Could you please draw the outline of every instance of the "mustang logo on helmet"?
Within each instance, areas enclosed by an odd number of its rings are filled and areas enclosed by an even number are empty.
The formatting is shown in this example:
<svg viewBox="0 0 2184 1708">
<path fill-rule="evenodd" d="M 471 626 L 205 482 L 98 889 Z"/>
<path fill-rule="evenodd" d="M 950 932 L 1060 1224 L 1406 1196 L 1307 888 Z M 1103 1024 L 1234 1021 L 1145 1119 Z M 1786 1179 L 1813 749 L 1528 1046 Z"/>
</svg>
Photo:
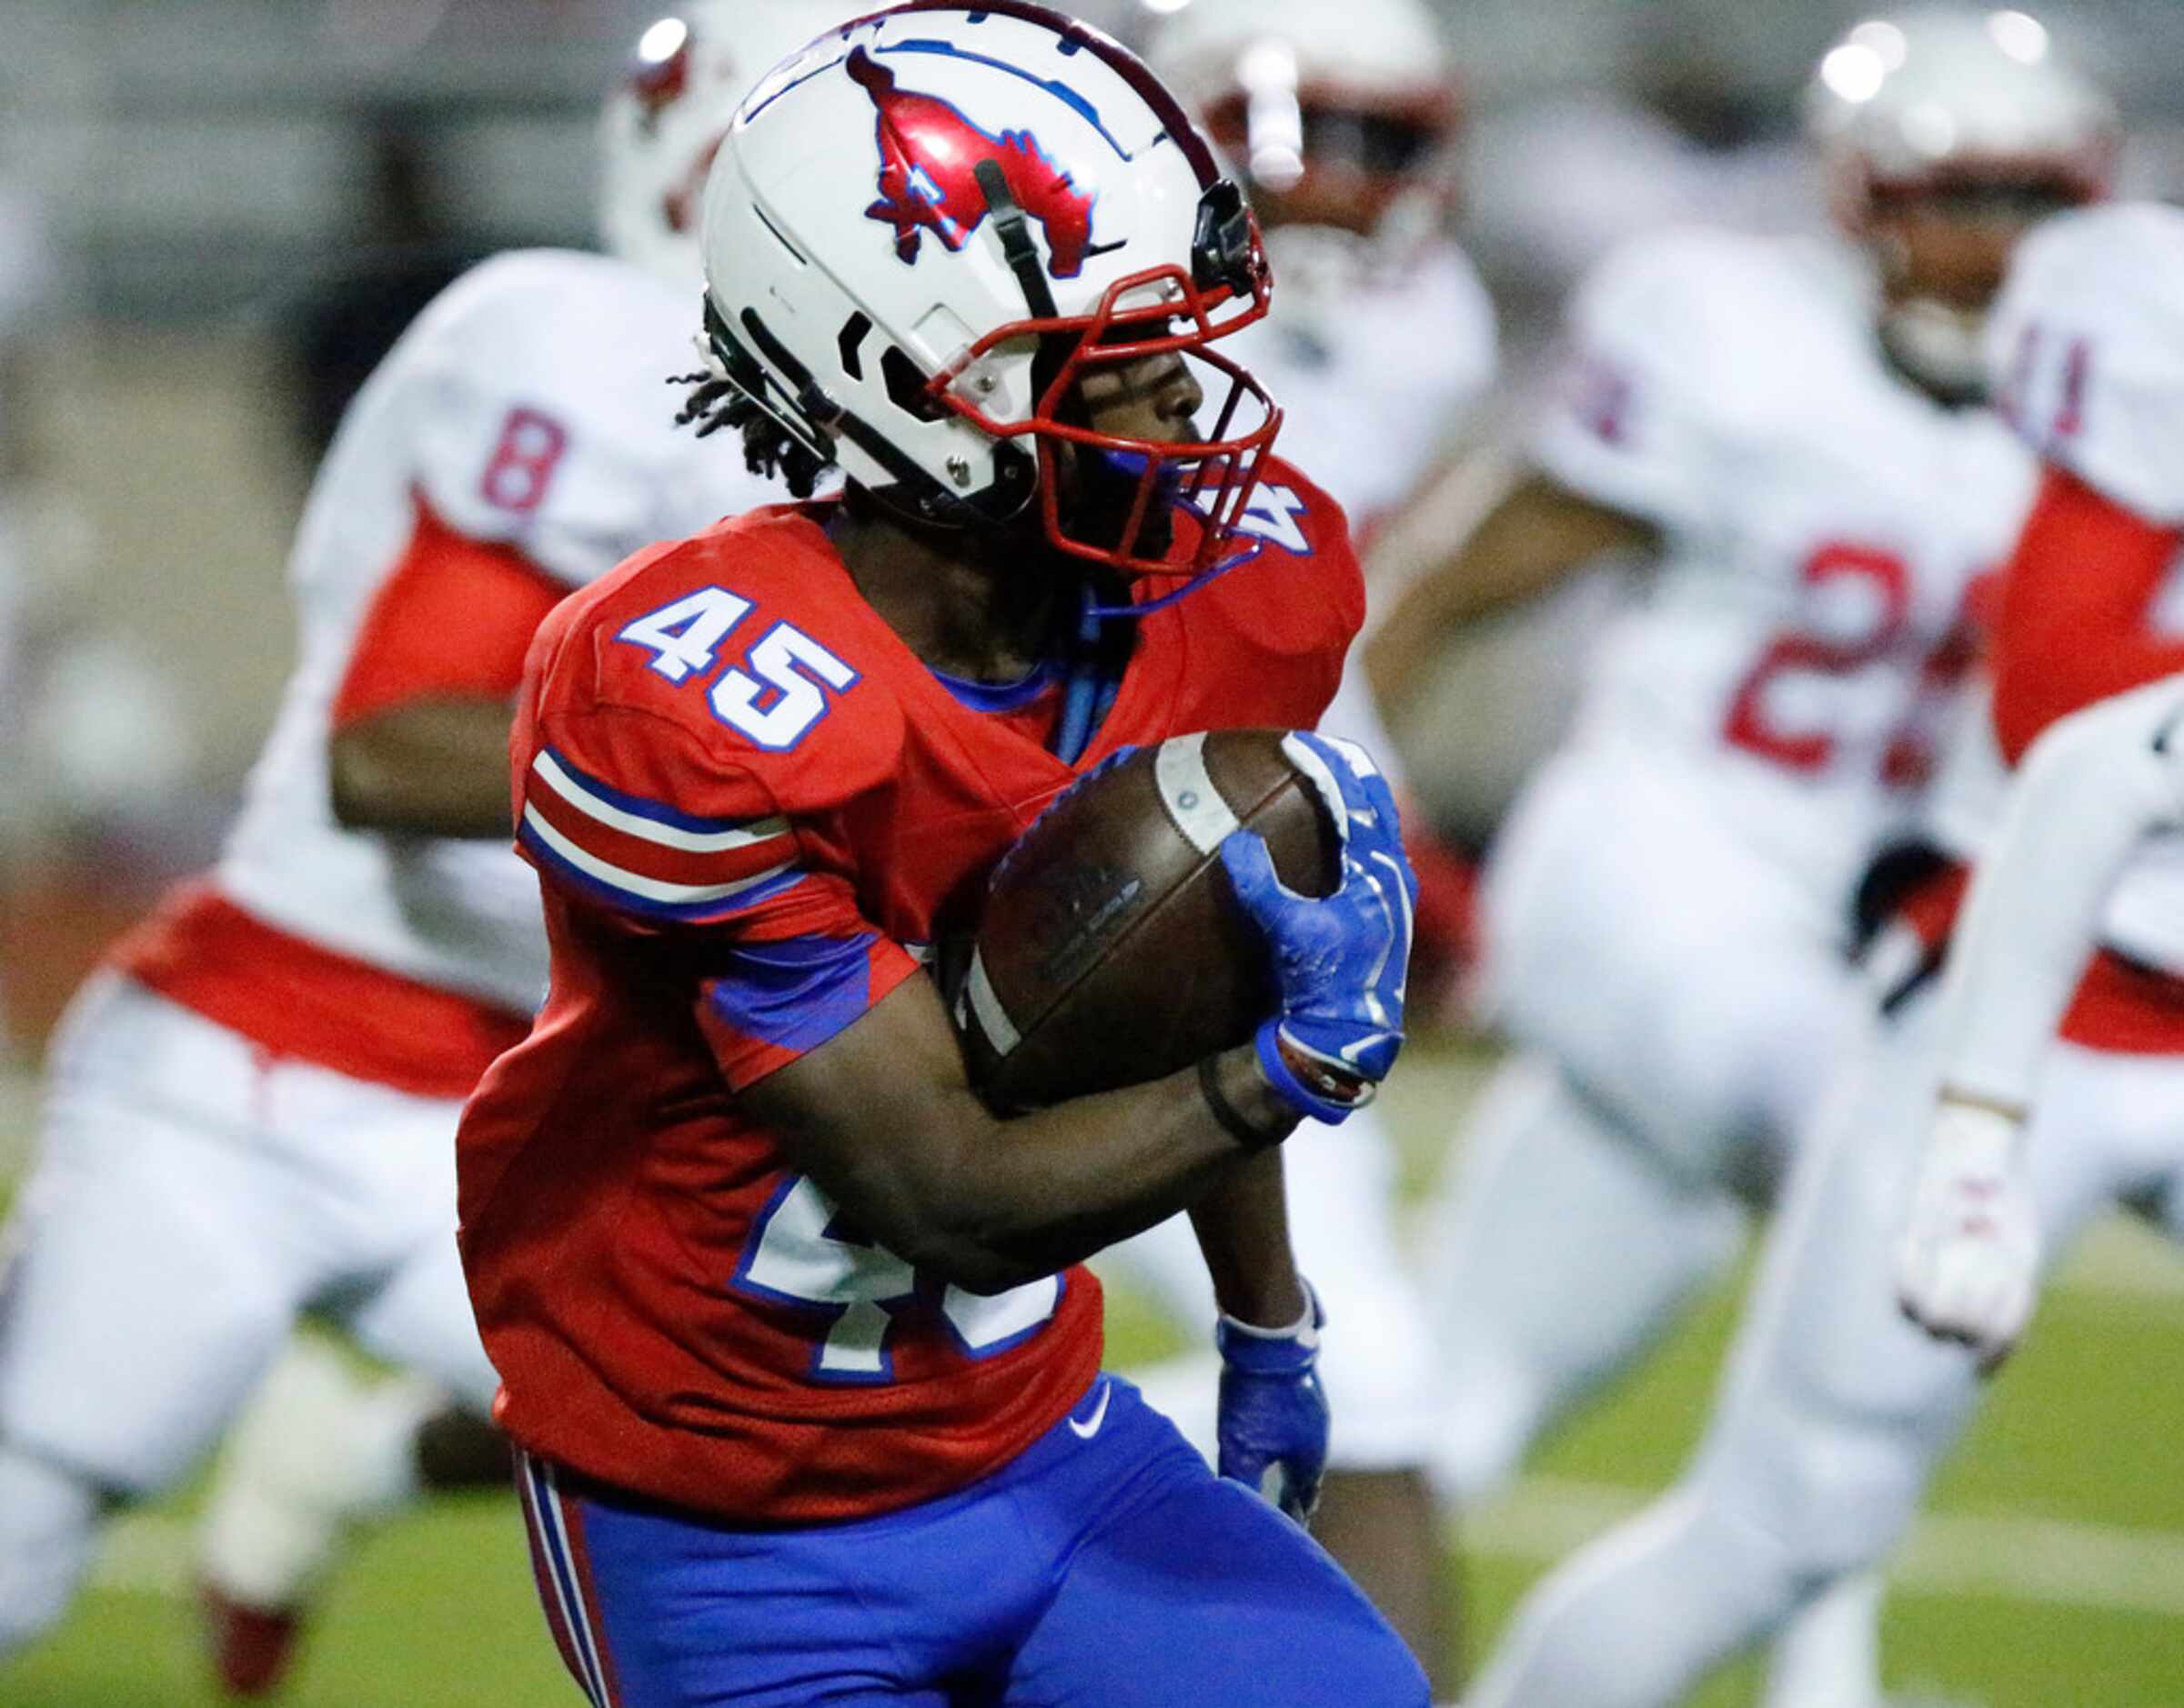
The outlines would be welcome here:
<svg viewBox="0 0 2184 1708">
<path fill-rule="evenodd" d="M 879 115 L 880 196 L 866 211 L 868 218 L 893 225 L 899 258 L 914 265 L 921 252 L 922 232 L 930 230 L 952 252 L 960 251 L 991 210 L 974 175 L 977 163 L 991 158 L 1000 165 L 1011 193 L 1028 217 L 1042 226 L 1050 254 L 1049 270 L 1056 279 L 1078 276 L 1090 246 L 1094 193 L 1077 189 L 1069 172 L 1049 158 L 1029 130 L 1006 130 L 997 136 L 981 129 L 945 99 L 898 89 L 895 73 L 859 46 L 847 58 L 848 74 L 871 95 Z"/>
</svg>

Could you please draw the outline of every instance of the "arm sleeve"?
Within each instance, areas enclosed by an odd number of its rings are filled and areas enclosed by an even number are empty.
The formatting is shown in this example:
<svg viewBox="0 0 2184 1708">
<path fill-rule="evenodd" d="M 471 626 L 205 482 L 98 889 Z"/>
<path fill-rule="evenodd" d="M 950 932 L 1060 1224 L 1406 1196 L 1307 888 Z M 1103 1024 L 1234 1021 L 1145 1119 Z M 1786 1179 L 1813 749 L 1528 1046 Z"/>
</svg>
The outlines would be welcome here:
<svg viewBox="0 0 2184 1708">
<path fill-rule="evenodd" d="M 846 884 L 837 878 L 814 876 L 790 891 L 740 913 L 715 974 L 701 980 L 697 1004 L 698 1023 L 729 1086 L 739 1091 L 838 1035 L 918 970 L 909 952 L 862 919 Z"/>
<path fill-rule="evenodd" d="M 2048 726 L 2072 710 L 2184 668 L 2184 638 L 2158 634 L 2149 626 L 2149 613 L 2179 550 L 2179 532 L 2146 522 L 2062 468 L 2048 467 L 2005 576 L 1992 652 L 1994 730 L 2005 757 L 2014 764 Z"/>
<path fill-rule="evenodd" d="M 468 539 L 449 527 L 419 497 L 413 536 L 402 558 L 380 587 L 366 617 L 331 712 L 334 728 L 422 699 L 446 697 L 512 699 L 520 683 L 523 661 L 533 634 L 564 590 L 512 548 Z"/>
<path fill-rule="evenodd" d="M 664 970 L 696 968 L 695 1017 L 730 1086 L 739 1090 L 834 1037 L 917 970 L 915 959 L 864 917 L 849 878 L 808 858 L 799 829 L 759 778 L 702 751 L 671 720 L 632 708 L 606 707 L 552 731 L 531 757 L 520 788 L 518 846 L 549 884 L 581 906 L 659 944 Z"/>
<path fill-rule="evenodd" d="M 2074 992 L 2096 939 L 2101 911 L 2119 875 L 2144 838 L 2184 818 L 2184 680 L 2171 677 L 2061 718 L 2036 742 L 2014 781 L 2000 831 L 1975 876 L 1949 959 L 1942 1000 L 1946 1086 L 1986 1100 L 2020 1109 L 2031 1101 L 2038 1065 Z"/>
</svg>

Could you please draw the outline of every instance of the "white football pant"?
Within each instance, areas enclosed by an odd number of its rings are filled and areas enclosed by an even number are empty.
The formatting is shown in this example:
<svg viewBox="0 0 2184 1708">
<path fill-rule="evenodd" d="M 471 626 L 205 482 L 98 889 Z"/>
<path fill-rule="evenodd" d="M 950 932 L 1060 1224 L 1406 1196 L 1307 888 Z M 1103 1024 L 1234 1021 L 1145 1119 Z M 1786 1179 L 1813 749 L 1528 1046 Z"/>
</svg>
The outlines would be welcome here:
<svg viewBox="0 0 2184 1708">
<path fill-rule="evenodd" d="M 1462 1510 L 1482 1505 L 1506 1485 L 1541 1434 L 1647 1349 L 1740 1251 L 1747 1204 L 1766 1201 L 1855 1033 L 1865 996 L 1843 949 L 1848 922 L 1829 905 L 1793 833 L 1709 766 L 1598 736 L 1573 740 L 1530 782 L 1501 836 L 1483 889 L 1485 1004 L 1520 1046 L 1470 1113 L 1433 1215 L 1427 1301 L 1438 1341 L 1440 1422 L 1431 1463 L 1439 1488 Z M 1766 1697 L 1771 1708 L 1861 1708 L 1877 1696 L 1873 1588 L 1854 1583 L 1806 1614 L 1776 1647 Z"/>
<path fill-rule="evenodd" d="M 1440 1347 L 1442 1424 L 1433 1462 L 1442 1487 L 1466 1506 L 1493 1497 L 1544 1429 L 1650 1344 L 1699 1286 L 1720 1272 L 1738 1251 L 1743 1203 L 1764 1197 L 1851 1036 L 1863 997 L 1840 946 L 1845 925 L 1814 902 L 1804 881 L 1726 822 L 1723 793 L 1694 768 L 1666 759 L 1641 766 L 1625 744 L 1577 742 L 1558 754 L 1527 789 L 1497 848 L 1484 890 L 1486 1005 L 1521 1049 L 1470 1113 L 1434 1214 L 1428 1307 Z"/>
<path fill-rule="evenodd" d="M 11 1216 L 0 1340 L 0 1653 L 58 1617 L 82 1569 L 99 1504 L 162 1492 L 197 1463 L 243 1405 L 305 1309 L 329 1315 L 373 1353 L 419 1373 L 483 1412 L 497 1382 L 478 1339 L 455 1246 L 454 1101 L 418 1098 L 291 1060 L 264 1058 L 248 1040 L 116 975 L 100 973 L 79 994 L 52 1048 L 39 1158 Z"/>
<path fill-rule="evenodd" d="M 1929 1339 L 1897 1312 L 1891 1264 L 1938 1090 L 1935 990 L 1930 985 L 1874 1030 L 1805 1150 L 1773 1230 L 1709 1434 L 1679 1484 L 1639 1516 L 1582 1550 L 1533 1592 L 1468 1700 L 1473 1708 L 1661 1708 L 1682 1700 L 1712 1668 L 1763 1636 L 1840 1577 L 1877 1566 L 1914 1515 L 1932 1470 L 1971 1415 L 1980 1392 L 1972 1352 Z M 2055 1044 L 2027 1136 L 2028 1166 L 2050 1260 L 2109 1201 L 2184 1186 L 2184 1058 L 2114 1055 Z"/>
<path fill-rule="evenodd" d="M 1499 1065 L 1466 1116 L 1464 1136 L 1430 1211 L 1424 1261 L 1426 1292 L 1436 1311 L 1438 1418 L 1429 1465 L 1442 1492 L 1463 1510 L 1474 1510 L 1502 1492 L 1535 1441 L 1582 1400 L 1651 1346 L 1695 1292 L 1726 1270 L 1742 1249 L 1746 1214 L 1726 1192 L 1672 1172 L 1654 1152 L 1585 1100 L 1546 1056 L 1518 1052 Z"/>
</svg>

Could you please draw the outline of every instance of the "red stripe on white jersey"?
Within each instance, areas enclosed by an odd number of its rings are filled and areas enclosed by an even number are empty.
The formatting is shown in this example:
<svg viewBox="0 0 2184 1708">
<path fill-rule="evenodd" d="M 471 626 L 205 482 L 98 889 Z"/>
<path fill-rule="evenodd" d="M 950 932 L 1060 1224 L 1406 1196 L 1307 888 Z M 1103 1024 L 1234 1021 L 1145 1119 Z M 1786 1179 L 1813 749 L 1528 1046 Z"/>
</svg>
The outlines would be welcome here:
<svg viewBox="0 0 2184 1708">
<path fill-rule="evenodd" d="M 202 880 L 170 891 L 155 912 L 108 950 L 107 963 L 159 994 L 249 1040 L 272 1055 L 302 1061 L 423 1098 L 468 1098 L 488 1064 L 528 1033 L 529 1017 L 369 964 L 264 922 Z"/>
</svg>

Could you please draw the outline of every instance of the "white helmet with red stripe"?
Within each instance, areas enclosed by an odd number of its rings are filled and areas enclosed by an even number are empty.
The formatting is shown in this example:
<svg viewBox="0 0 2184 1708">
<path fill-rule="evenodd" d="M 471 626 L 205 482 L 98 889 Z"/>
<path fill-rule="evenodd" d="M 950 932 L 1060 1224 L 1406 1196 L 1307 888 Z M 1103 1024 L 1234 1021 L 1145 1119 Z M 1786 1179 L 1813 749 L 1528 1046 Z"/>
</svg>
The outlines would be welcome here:
<svg viewBox="0 0 2184 1708">
<path fill-rule="evenodd" d="M 1133 573 L 1199 573 L 1232 539 L 1280 416 L 1261 388 L 1213 344 L 1264 314 L 1270 286 L 1254 225 L 1182 106 L 1134 57 L 1101 32 L 1023 0 L 914 0 L 830 31 L 766 77 L 737 115 L 708 183 L 703 231 L 710 339 L 727 385 L 800 448 L 911 516 L 951 526 L 1006 524 L 1038 514 L 1049 543 L 1075 556 Z M 1214 418 L 1200 442 L 1178 444 L 1093 431 L 1079 406 L 1079 383 L 1168 352 L 1200 364 Z M 1061 464 L 1100 453 L 1133 485 L 1120 538 L 1092 538 L 1062 513 Z M 1173 564 L 1139 542 L 1180 483 L 1207 518 L 1188 562 Z"/>
<path fill-rule="evenodd" d="M 764 73 L 827 27 L 871 8 L 833 0 L 691 0 L 652 23 L 639 37 L 627 71 L 608 95 L 599 125 L 599 224 L 606 249 L 679 286 L 698 289 L 703 272 L 698 232 L 705 176 L 738 103 Z"/>
<path fill-rule="evenodd" d="M 2117 110 L 2104 90 L 2062 55 L 2041 23 L 2024 11 L 1928 6 L 1854 25 L 1823 57 L 1807 96 L 1808 128 L 1822 156 L 1837 218 L 1854 236 L 1874 243 L 1884 270 L 1901 262 L 1888 240 L 1889 224 L 1901 211 L 1923 203 L 2005 219 L 2015 206 L 2021 221 L 2056 207 L 2100 199 L 2110 188 L 2121 138 Z M 1884 323 L 1884 335 L 1899 361 L 1945 391 L 1973 384 L 1980 374 L 1985 304 L 1947 303 L 1900 288 Z"/>
</svg>

